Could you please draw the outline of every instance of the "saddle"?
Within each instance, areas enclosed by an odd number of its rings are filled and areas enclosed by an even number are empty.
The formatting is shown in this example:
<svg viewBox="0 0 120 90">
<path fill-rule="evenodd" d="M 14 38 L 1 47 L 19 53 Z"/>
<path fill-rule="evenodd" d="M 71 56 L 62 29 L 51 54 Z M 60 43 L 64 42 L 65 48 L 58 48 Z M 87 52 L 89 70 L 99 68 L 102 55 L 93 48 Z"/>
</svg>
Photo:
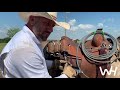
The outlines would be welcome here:
<svg viewBox="0 0 120 90">
<path fill-rule="evenodd" d="M 97 78 L 105 78 L 106 74 L 104 75 L 102 75 L 99 68 L 101 67 L 103 71 L 105 69 L 109 70 L 110 66 L 111 65 L 107 63 L 95 62 L 92 61 L 92 63 L 84 54 L 83 52 L 82 54 L 84 57 L 81 64 L 81 69 L 82 69 L 84 74 L 80 76 L 82 77 Z M 102 44 L 103 44 L 108 47 L 109 47 L 110 44 L 106 39 L 102 40 L 101 36 L 97 35 L 95 36 L 94 37 L 94 38 L 90 40 L 86 41 L 85 46 L 90 53 L 96 56 L 100 55 L 105 54 L 110 50 L 103 48 L 102 49 Z M 109 58 L 108 61 L 110 60 Z M 100 39 L 97 39 L 98 38 Z"/>
<path fill-rule="evenodd" d="M 68 37 L 63 36 L 61 39 L 62 40 L 57 40 L 51 41 L 47 44 L 44 50 L 46 60 L 47 59 L 48 61 L 48 59 L 57 61 L 62 60 L 68 60 L 73 67 L 79 69 L 80 71 L 78 75 L 82 78 L 105 78 L 106 74 L 104 75 L 101 74 L 99 67 L 101 67 L 104 71 L 104 69 L 108 69 L 109 71 L 110 65 L 109 63 L 100 63 L 103 61 L 97 62 L 96 62 L 89 60 L 89 59 L 85 54 L 83 51 L 82 47 L 81 49 L 81 43 L 79 46 L 79 44 L 74 42 L 74 40 L 73 40 Z M 99 34 L 95 34 L 93 38 L 89 40 L 88 40 L 85 42 L 85 46 L 88 52 L 89 52 L 95 56 L 103 55 L 109 52 L 110 46 L 112 46 L 112 42 L 111 44 L 103 35 Z M 105 61 L 109 61 L 111 59 L 109 58 Z M 56 65 L 61 65 L 59 64 L 58 64 Z M 105 47 L 107 48 L 102 48 Z"/>
</svg>

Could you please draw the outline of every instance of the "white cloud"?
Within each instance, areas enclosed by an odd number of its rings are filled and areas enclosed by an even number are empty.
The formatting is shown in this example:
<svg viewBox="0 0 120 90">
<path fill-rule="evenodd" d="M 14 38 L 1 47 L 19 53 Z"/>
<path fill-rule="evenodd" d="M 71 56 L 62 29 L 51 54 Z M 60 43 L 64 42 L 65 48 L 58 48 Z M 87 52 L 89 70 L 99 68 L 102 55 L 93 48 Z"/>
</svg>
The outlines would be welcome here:
<svg viewBox="0 0 120 90">
<path fill-rule="evenodd" d="M 90 30 L 95 28 L 95 26 L 90 24 L 80 24 L 78 25 L 80 29 L 86 30 Z"/>
<path fill-rule="evenodd" d="M 77 22 L 76 19 L 73 19 L 68 22 L 71 26 L 71 30 L 70 28 L 71 31 L 75 31 L 82 30 L 80 31 L 85 30 L 94 30 L 95 28 L 95 26 L 91 24 L 78 24 L 77 26 Z"/>
<path fill-rule="evenodd" d="M 103 28 L 104 24 L 103 26 L 103 23 L 98 23 L 97 27 L 98 25 L 98 28 Z"/>
<path fill-rule="evenodd" d="M 70 30 L 72 31 L 76 31 L 80 29 L 78 26 L 72 26 Z"/>
<path fill-rule="evenodd" d="M 72 26 L 76 24 L 76 20 L 74 19 L 73 19 L 68 22 L 71 26 Z"/>
<path fill-rule="evenodd" d="M 96 31 L 94 30 L 86 30 L 85 33 L 87 34 L 91 34 L 89 33 Z"/>
</svg>

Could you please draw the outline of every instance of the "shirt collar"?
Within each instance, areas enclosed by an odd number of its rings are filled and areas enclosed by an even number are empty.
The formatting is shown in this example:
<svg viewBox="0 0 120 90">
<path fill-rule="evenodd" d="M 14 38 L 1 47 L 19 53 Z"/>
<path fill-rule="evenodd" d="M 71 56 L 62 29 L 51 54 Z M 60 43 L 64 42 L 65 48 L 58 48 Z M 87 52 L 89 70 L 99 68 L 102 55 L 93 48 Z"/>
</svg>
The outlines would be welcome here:
<svg viewBox="0 0 120 90">
<path fill-rule="evenodd" d="M 42 44 L 40 42 L 36 37 L 32 31 L 26 26 L 24 26 L 22 30 L 23 30 L 29 34 L 33 41 L 37 44 Z"/>
</svg>

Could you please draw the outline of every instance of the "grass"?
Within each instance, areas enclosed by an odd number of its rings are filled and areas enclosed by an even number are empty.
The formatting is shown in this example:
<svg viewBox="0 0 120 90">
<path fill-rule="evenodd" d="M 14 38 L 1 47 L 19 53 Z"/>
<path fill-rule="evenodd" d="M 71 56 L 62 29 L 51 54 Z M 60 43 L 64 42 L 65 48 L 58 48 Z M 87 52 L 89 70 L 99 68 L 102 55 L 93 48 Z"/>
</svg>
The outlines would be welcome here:
<svg viewBox="0 0 120 90">
<path fill-rule="evenodd" d="M 0 54 L 2 50 L 7 43 L 0 43 Z"/>
</svg>

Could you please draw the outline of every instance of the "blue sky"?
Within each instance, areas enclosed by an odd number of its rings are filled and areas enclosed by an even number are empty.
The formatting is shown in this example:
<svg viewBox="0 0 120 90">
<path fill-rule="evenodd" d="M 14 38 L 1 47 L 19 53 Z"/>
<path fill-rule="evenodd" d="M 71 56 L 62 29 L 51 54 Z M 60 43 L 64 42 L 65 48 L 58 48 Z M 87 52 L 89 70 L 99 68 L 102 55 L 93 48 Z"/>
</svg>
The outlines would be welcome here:
<svg viewBox="0 0 120 90">
<path fill-rule="evenodd" d="M 65 14 L 67 17 L 66 21 L 71 25 L 71 29 L 66 31 L 67 36 L 73 39 L 80 39 L 91 32 L 95 31 L 98 28 L 103 28 L 103 31 L 108 33 L 112 35 L 116 38 L 116 37 L 120 36 L 120 12 L 58 12 L 58 16 L 57 20 L 60 21 L 65 21 Z M 8 28 L 13 27 L 19 27 L 21 30 L 25 23 L 25 22 L 21 20 L 22 19 L 18 16 L 18 12 L 0 12 L 0 38 L 2 38 L 6 37 L 6 33 Z M 65 30 L 63 28 L 56 26 L 58 27 L 54 27 L 54 29 L 53 33 L 51 33 L 50 37 L 47 39 L 60 39 L 62 35 L 63 37 L 65 34 Z"/>
</svg>

